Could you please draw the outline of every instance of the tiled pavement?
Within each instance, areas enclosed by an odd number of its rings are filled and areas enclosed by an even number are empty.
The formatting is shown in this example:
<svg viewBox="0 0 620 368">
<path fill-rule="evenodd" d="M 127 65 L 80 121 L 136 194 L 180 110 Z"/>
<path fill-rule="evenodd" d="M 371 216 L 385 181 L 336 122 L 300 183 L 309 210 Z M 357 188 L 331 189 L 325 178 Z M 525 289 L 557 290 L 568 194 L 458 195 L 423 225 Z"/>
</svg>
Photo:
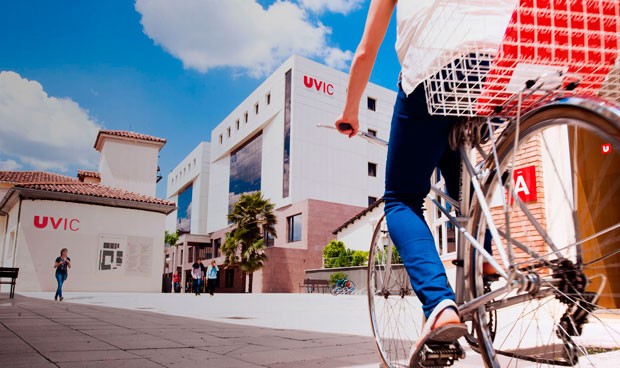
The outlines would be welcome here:
<svg viewBox="0 0 620 368">
<path fill-rule="evenodd" d="M 213 297 L 184 294 L 132 293 L 66 293 L 64 302 L 51 301 L 53 293 L 43 293 L 20 293 L 11 301 L 6 293 L 0 294 L 0 368 L 18 367 L 103 367 L 107 368 L 142 367 L 224 368 L 249 367 L 277 367 L 378 368 L 379 362 L 370 333 L 366 298 L 362 296 L 337 296 L 314 294 L 220 294 Z M 620 351 L 593 355 L 582 367 L 600 368 L 617 367 Z M 454 365 L 459 368 L 479 368 L 483 365 L 480 356 L 467 347 L 467 357 Z M 518 368 L 530 368 L 536 365 L 520 361 Z M 614 331 L 620 331 L 619 320 L 614 319 Z M 501 358 L 502 367 L 515 367 Z"/>
<path fill-rule="evenodd" d="M 14 300 L 9 300 L 7 294 L 0 294 L 0 367 L 25 367 L 29 368 L 46 367 L 104 367 L 108 368 L 143 367 L 201 367 L 243 368 L 260 367 L 379 367 L 371 337 L 348 335 L 298 330 L 278 329 L 226 323 L 140 311 L 54 301 L 16 295 Z"/>
</svg>

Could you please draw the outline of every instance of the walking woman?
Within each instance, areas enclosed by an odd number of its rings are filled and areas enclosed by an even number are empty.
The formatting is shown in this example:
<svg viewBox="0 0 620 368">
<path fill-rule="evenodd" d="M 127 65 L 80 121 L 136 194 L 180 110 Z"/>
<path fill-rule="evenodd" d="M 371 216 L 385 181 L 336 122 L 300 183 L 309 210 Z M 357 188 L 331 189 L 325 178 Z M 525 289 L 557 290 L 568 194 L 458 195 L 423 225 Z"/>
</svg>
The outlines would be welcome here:
<svg viewBox="0 0 620 368">
<path fill-rule="evenodd" d="M 60 256 L 56 258 L 54 265 L 55 270 L 55 276 L 58 284 L 57 289 L 55 296 L 55 300 L 59 300 L 61 301 L 64 299 L 62 295 L 62 287 L 64 282 L 67 278 L 68 272 L 68 268 L 71 268 L 71 261 L 68 255 L 68 248 L 63 248 L 60 253 Z"/>
</svg>

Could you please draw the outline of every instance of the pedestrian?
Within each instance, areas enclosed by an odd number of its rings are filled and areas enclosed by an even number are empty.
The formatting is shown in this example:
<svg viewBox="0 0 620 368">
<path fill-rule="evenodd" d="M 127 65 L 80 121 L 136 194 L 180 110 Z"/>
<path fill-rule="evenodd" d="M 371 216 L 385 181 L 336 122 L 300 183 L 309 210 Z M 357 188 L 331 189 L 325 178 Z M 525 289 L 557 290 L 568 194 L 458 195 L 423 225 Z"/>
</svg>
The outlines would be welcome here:
<svg viewBox="0 0 620 368">
<path fill-rule="evenodd" d="M 174 291 L 176 293 L 180 293 L 181 289 L 180 284 L 180 275 L 179 271 L 175 271 L 172 278 Z"/>
<path fill-rule="evenodd" d="M 458 198 L 460 159 L 459 153 L 449 148 L 448 137 L 451 129 L 457 121 L 457 117 L 432 115 L 428 113 L 423 81 L 424 77 L 419 70 L 420 60 L 414 59 L 420 54 L 412 51 L 411 42 L 422 28 L 423 11 L 430 9 L 436 0 L 371 0 L 363 34 L 352 61 L 345 105 L 335 124 L 340 133 L 353 137 L 359 129 L 358 117 L 361 99 L 369 79 L 379 49 L 393 13 L 396 8 L 397 32 L 396 48 L 401 66 L 399 78 L 399 88 L 392 117 L 386 165 L 384 200 L 386 218 L 390 235 L 406 267 L 413 289 L 423 305 L 423 310 L 426 321 L 420 342 L 431 338 L 443 341 L 455 341 L 467 331 L 460 319 L 454 293 L 448 282 L 445 270 L 438 253 L 431 233 L 423 217 L 423 202 L 430 189 L 430 180 L 433 170 L 438 166 L 445 180 L 448 193 L 454 198 Z"/>
<path fill-rule="evenodd" d="M 203 277 L 201 279 L 201 293 L 205 291 L 206 287 L 206 279 L 207 271 L 206 273 L 207 267 L 205 267 L 203 262 L 200 262 L 200 266 L 202 273 Z"/>
<path fill-rule="evenodd" d="M 57 283 L 57 288 L 54 299 L 62 301 L 64 299 L 62 295 L 62 287 L 67 278 L 68 274 L 68 269 L 71 268 L 71 260 L 68 256 L 68 251 L 67 247 L 60 250 L 60 256 L 56 258 L 54 264 L 55 272 L 55 276 Z"/>
<path fill-rule="evenodd" d="M 217 276 L 219 269 L 215 261 L 216 260 L 212 260 L 210 265 L 208 266 L 207 271 L 207 291 L 212 297 L 214 294 Z"/>
<path fill-rule="evenodd" d="M 197 261 L 192 264 L 192 269 L 191 273 L 193 280 L 193 289 L 196 296 L 200 295 L 201 280 L 203 275 L 201 264 L 200 260 L 195 260 Z"/>
</svg>

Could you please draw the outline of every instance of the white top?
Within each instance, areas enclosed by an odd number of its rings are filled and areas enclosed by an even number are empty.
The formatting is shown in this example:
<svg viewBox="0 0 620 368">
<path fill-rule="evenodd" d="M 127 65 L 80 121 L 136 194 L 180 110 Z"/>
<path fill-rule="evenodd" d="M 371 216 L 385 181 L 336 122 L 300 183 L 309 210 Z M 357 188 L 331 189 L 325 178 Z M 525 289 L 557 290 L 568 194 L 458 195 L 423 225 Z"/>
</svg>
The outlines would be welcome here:
<svg viewBox="0 0 620 368">
<path fill-rule="evenodd" d="M 397 0 L 397 39 L 395 47 L 402 67 L 402 88 L 408 96 L 420 82 L 439 71 L 441 67 L 463 54 L 474 50 L 479 51 L 495 52 L 500 44 L 518 0 Z"/>
</svg>

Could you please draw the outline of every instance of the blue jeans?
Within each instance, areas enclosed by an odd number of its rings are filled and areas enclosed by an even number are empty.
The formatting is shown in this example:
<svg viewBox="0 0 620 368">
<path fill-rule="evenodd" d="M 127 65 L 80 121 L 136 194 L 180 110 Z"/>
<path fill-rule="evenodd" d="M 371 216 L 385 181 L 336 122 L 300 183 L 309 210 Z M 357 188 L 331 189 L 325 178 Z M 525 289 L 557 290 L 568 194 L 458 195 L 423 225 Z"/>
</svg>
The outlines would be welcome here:
<svg viewBox="0 0 620 368">
<path fill-rule="evenodd" d="M 68 274 L 65 272 L 56 272 L 55 275 L 58 284 L 57 289 L 55 296 L 55 298 L 57 297 L 61 297 L 62 299 L 62 287 L 64 282 L 67 278 Z"/>
<path fill-rule="evenodd" d="M 449 284 L 431 233 L 423 217 L 423 202 L 430 189 L 430 180 L 433 170 L 438 167 L 444 177 L 449 195 L 458 199 L 460 167 L 460 154 L 449 149 L 448 138 L 451 128 L 457 121 L 456 117 L 432 116 L 427 112 L 425 95 L 423 85 L 419 85 L 408 97 L 399 89 L 392 119 L 386 166 L 385 211 L 389 233 L 406 267 L 413 289 L 423 305 L 424 314 L 427 318 L 438 303 L 445 299 L 455 300 L 454 293 Z"/>
</svg>

